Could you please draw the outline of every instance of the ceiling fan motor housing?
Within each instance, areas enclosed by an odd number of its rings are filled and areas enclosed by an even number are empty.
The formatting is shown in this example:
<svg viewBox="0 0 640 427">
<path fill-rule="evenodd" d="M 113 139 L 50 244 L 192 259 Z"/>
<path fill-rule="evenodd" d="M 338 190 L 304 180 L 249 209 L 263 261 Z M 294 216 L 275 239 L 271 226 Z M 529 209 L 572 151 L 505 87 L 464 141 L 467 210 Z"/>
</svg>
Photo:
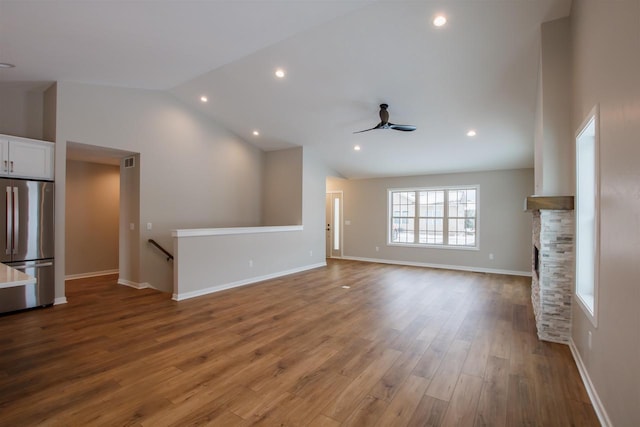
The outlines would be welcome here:
<svg viewBox="0 0 640 427">
<path fill-rule="evenodd" d="M 378 129 L 390 129 L 407 132 L 416 130 L 416 127 L 412 125 L 400 125 L 389 122 L 388 104 L 384 103 L 380 105 L 380 110 L 379 114 L 380 118 L 380 123 L 373 128 L 354 132 L 355 133 L 360 133 Z"/>
</svg>

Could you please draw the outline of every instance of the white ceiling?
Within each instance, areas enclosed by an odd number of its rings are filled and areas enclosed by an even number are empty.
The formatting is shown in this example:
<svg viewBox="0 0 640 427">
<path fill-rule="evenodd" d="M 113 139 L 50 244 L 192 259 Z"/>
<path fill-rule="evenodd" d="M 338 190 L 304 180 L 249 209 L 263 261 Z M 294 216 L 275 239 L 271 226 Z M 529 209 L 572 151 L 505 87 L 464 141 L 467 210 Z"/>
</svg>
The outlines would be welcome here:
<svg viewBox="0 0 640 427">
<path fill-rule="evenodd" d="M 0 70 L 0 84 L 63 80 L 161 90 L 167 90 L 248 141 L 266 150 L 302 145 L 311 148 L 333 168 L 346 177 L 390 176 L 532 167 L 540 23 L 569 15 L 570 0 L 362 1 L 305 0 L 207 1 L 0 1 L 0 62 L 13 62 L 17 68 Z M 354 131 L 374 127 L 378 121 L 378 103 L 389 103 L 390 122 L 417 125 L 415 133 L 380 130 L 353 135 Z M 444 12 L 450 21 L 438 30 L 430 24 L 434 14 Z M 272 75 L 277 67 L 283 67 L 288 75 L 280 81 Z M 472 127 L 479 133 L 472 139 L 464 134 Z M 199 101 L 201 94 L 209 97 L 207 105 Z M 259 128 L 261 135 L 253 138 L 252 130 Z M 353 150 L 354 144 L 362 145 L 360 153 Z"/>
</svg>

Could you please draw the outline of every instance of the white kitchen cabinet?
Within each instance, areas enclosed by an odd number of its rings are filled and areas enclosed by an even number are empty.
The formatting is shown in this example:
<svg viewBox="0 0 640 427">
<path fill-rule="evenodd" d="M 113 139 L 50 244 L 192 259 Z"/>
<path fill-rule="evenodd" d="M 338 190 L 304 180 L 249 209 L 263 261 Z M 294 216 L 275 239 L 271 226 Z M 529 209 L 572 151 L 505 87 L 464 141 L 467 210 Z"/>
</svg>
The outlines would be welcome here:
<svg viewBox="0 0 640 427">
<path fill-rule="evenodd" d="M 54 180 L 54 150 L 55 146 L 53 143 L 5 135 L 0 135 L 0 176 L 9 176 L 17 178 L 24 178 L 48 180 Z"/>
</svg>

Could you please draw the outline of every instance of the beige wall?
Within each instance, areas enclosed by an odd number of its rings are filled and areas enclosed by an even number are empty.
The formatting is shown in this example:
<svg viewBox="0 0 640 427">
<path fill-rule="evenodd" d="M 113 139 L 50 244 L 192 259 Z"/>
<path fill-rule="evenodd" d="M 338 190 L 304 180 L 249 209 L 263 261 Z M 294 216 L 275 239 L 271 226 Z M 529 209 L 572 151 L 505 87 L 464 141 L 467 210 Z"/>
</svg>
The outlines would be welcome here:
<svg viewBox="0 0 640 427">
<path fill-rule="evenodd" d="M 57 89 L 58 94 L 56 128 L 56 217 L 65 218 L 65 187 L 59 184 L 65 177 L 66 142 L 70 141 L 139 153 L 140 194 L 139 201 L 139 222 L 134 225 L 138 233 L 139 273 L 129 272 L 132 276 L 120 278 L 138 283 L 147 283 L 168 293 L 172 288 L 172 271 L 170 263 L 146 242 L 151 237 L 167 248 L 172 247 L 171 229 L 231 226 L 253 226 L 261 224 L 261 188 L 263 152 L 227 131 L 210 119 L 191 109 L 167 93 L 162 92 L 59 82 Z M 56 239 L 56 297 L 64 297 L 64 255 L 64 239 Z M 56 223 L 56 235 L 65 235 L 64 220 Z M 152 223 L 152 230 L 147 230 L 146 223 Z"/>
<path fill-rule="evenodd" d="M 303 153 L 301 147 L 282 150 L 272 151 L 265 153 L 263 188 L 263 217 L 262 226 L 302 225 L 302 175 Z"/>
<path fill-rule="evenodd" d="M 533 192 L 533 169 L 515 170 L 393 178 L 385 178 L 356 180 L 328 179 L 327 191 L 344 191 L 344 220 L 351 222 L 343 227 L 344 257 L 351 257 L 458 267 L 481 271 L 496 271 L 531 274 L 531 214 L 523 211 L 524 199 Z M 479 203 L 479 250 L 462 250 L 387 246 L 387 190 L 391 188 L 428 187 L 480 184 Z M 488 259 L 490 254 L 494 256 L 493 260 Z"/>
<path fill-rule="evenodd" d="M 67 164 L 66 187 L 66 233 L 65 274 L 69 276 L 114 270 L 118 268 L 118 253 L 120 173 L 120 168 L 117 166 L 69 160 Z"/>
<path fill-rule="evenodd" d="M 39 139 L 43 139 L 43 84 L 25 83 L 6 83 L 0 83 L 0 133 L 28 138 Z"/>
<path fill-rule="evenodd" d="M 599 290 L 597 295 L 598 323 L 596 328 L 592 325 L 576 302 L 573 309 L 573 340 L 598 395 L 613 425 L 618 426 L 640 426 L 640 147 L 640 2 L 636 0 L 614 1 L 580 0 L 573 2 L 571 17 L 573 45 L 573 111 L 572 128 L 575 133 L 593 106 L 600 105 L 600 225 Z M 591 350 L 588 345 L 588 331 L 593 334 Z"/>
</svg>

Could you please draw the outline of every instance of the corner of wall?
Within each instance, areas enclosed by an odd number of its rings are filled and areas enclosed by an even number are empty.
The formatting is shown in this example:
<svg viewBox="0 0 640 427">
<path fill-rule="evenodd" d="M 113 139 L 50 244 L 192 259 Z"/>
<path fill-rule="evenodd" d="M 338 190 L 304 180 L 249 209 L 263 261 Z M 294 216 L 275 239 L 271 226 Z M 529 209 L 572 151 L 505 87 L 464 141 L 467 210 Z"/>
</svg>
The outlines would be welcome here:
<svg viewBox="0 0 640 427">
<path fill-rule="evenodd" d="M 47 141 L 54 142 L 56 141 L 57 115 L 57 83 L 54 83 L 44 91 L 43 98 L 43 139 Z"/>
<path fill-rule="evenodd" d="M 557 196 L 573 194 L 573 169 L 571 160 L 573 143 L 571 125 L 571 35 L 569 18 L 563 18 L 541 24 L 541 40 L 539 84 L 537 98 L 539 104 L 536 109 L 535 148 L 536 184 L 536 195 Z"/>
</svg>

